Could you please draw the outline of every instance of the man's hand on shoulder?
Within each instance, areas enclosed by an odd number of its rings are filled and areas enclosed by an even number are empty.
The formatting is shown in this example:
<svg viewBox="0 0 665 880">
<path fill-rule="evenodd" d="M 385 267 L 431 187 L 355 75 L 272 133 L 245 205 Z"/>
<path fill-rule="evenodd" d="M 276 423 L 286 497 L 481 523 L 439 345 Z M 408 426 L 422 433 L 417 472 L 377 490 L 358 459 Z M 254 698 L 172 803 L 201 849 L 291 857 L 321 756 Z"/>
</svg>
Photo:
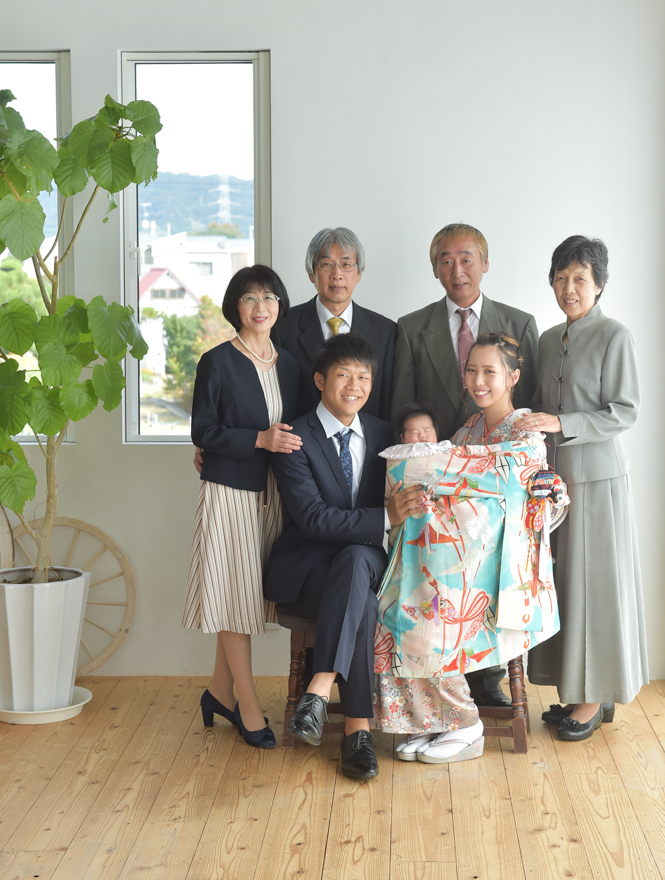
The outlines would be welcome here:
<svg viewBox="0 0 665 880">
<path fill-rule="evenodd" d="M 398 525 L 402 523 L 411 515 L 422 509 L 423 497 L 423 487 L 420 485 L 413 486 L 407 489 L 401 490 L 403 481 L 398 481 L 391 491 L 387 506 L 387 510 L 391 526 Z"/>
</svg>

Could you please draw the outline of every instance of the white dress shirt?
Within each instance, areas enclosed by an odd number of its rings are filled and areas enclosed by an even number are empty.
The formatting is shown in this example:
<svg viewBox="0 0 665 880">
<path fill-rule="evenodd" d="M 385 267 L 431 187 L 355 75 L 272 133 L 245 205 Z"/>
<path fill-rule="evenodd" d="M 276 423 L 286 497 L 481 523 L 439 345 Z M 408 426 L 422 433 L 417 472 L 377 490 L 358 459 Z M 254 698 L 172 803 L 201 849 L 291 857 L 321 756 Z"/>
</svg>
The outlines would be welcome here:
<svg viewBox="0 0 665 880">
<path fill-rule="evenodd" d="M 445 298 L 448 311 L 450 330 L 454 349 L 456 357 L 458 357 L 458 336 L 461 323 L 461 316 L 457 314 L 458 306 L 446 296 Z M 467 317 L 467 323 L 473 336 L 474 342 L 477 340 L 479 333 L 479 326 L 482 307 L 483 296 L 481 292 L 478 297 L 470 307 L 470 312 Z"/>
<path fill-rule="evenodd" d="M 343 312 L 338 316 L 333 315 L 321 302 L 317 295 L 316 304 L 316 309 L 325 341 L 332 336 L 332 328 L 327 323 L 328 319 L 335 317 L 341 318 L 343 322 L 339 328 L 338 334 L 350 333 L 351 329 L 353 310 L 353 303 L 351 302 Z"/>
<path fill-rule="evenodd" d="M 338 456 L 340 452 L 340 440 L 334 435 L 339 432 L 346 433 L 349 429 L 353 432 L 349 442 L 349 451 L 351 456 L 353 473 L 352 478 L 352 489 L 351 493 L 352 505 L 355 509 L 356 501 L 363 470 L 366 451 L 366 442 L 363 427 L 358 414 L 356 414 L 350 426 L 343 425 L 321 402 L 318 406 L 316 412 L 327 438 L 332 438 Z M 386 531 L 390 529 L 390 523 L 388 513 L 386 509 L 384 518 Z"/>
</svg>

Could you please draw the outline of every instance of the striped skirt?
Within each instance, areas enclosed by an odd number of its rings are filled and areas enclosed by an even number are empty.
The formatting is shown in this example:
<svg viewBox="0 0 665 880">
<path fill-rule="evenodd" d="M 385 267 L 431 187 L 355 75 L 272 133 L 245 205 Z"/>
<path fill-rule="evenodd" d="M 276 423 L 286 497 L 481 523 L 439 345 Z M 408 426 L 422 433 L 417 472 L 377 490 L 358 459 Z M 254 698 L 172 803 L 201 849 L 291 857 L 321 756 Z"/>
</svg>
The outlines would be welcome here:
<svg viewBox="0 0 665 880">
<path fill-rule="evenodd" d="M 263 599 L 263 571 L 273 543 L 282 530 L 281 501 L 273 474 L 269 470 L 266 492 L 259 493 L 236 489 L 208 481 L 201 481 L 193 535 L 183 626 L 207 633 L 225 631 L 249 634 L 265 633 L 265 622 L 275 622 L 274 605 Z"/>
</svg>

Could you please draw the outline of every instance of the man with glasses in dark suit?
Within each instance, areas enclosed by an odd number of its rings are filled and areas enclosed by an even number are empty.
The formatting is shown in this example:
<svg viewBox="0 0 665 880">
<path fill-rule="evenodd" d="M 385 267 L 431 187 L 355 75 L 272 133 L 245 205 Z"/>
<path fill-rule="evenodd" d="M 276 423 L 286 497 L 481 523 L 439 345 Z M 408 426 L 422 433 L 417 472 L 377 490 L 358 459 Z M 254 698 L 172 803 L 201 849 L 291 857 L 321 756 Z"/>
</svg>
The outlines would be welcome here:
<svg viewBox="0 0 665 880">
<path fill-rule="evenodd" d="M 320 394 L 314 383 L 311 365 L 322 343 L 334 335 L 355 332 L 370 342 L 379 358 L 371 393 L 362 411 L 367 414 L 389 421 L 396 327 L 395 322 L 352 301 L 354 291 L 365 269 L 365 251 L 357 236 L 346 227 L 321 229 L 312 239 L 307 250 L 305 266 L 309 279 L 315 286 L 317 295 L 306 303 L 291 307 L 289 315 L 273 332 L 273 341 L 295 357 L 300 366 L 300 382 L 298 398 L 298 415 L 305 414 L 318 405 Z"/>
</svg>

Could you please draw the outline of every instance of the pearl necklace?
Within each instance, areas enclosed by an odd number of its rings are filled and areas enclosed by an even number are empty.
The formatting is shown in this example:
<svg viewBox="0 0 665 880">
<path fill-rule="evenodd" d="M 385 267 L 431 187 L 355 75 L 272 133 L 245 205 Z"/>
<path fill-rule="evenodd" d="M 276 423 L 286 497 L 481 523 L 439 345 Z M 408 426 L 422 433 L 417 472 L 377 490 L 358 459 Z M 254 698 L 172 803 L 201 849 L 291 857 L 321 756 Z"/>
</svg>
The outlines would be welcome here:
<svg viewBox="0 0 665 880">
<path fill-rule="evenodd" d="M 236 338 L 252 356 L 262 363 L 270 363 L 274 359 L 276 354 L 274 346 L 271 339 L 268 339 L 270 346 L 271 352 L 271 356 L 267 359 L 262 358 L 255 352 L 249 346 L 242 338 L 238 333 Z"/>
</svg>

